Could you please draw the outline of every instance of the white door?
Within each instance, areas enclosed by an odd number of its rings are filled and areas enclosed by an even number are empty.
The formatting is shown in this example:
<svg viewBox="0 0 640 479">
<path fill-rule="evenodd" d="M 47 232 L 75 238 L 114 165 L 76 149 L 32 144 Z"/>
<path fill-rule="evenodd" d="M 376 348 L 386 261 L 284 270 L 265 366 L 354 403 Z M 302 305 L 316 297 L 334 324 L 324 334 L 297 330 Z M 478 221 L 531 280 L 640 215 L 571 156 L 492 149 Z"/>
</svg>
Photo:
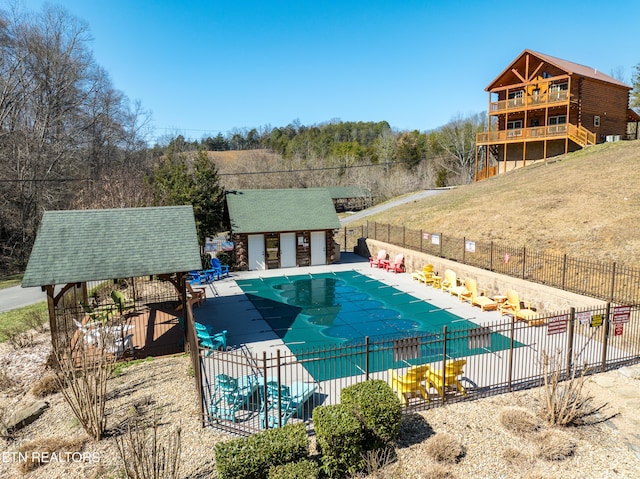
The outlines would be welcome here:
<svg viewBox="0 0 640 479">
<path fill-rule="evenodd" d="M 265 254 L 265 248 L 264 235 L 248 235 L 248 264 L 249 270 L 262 270 L 266 269 Z"/>
<path fill-rule="evenodd" d="M 325 231 L 311 231 L 311 265 L 322 265 L 326 264 L 326 248 Z"/>
<path fill-rule="evenodd" d="M 296 233 L 280 233 L 280 254 L 281 252 L 280 261 L 281 267 L 294 267 L 297 265 L 296 258 Z"/>
</svg>

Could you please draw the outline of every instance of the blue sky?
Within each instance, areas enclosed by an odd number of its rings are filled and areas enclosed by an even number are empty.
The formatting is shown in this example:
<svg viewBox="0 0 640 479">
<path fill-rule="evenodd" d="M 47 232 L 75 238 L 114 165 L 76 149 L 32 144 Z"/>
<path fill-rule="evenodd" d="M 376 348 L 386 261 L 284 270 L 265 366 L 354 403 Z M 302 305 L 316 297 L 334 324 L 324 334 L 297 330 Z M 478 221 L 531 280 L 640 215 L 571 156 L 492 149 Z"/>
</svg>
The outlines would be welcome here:
<svg viewBox="0 0 640 479">
<path fill-rule="evenodd" d="M 23 0 L 26 9 L 39 11 L 44 3 L 59 4 L 87 23 L 94 38 L 92 46 L 96 62 L 109 72 L 114 86 L 152 112 L 155 137 L 180 133 L 192 139 L 243 128 L 284 126 L 296 119 L 306 126 L 336 119 L 344 121 L 388 121 L 394 129 L 428 131 L 446 123 L 456 116 L 486 111 L 488 98 L 484 88 L 525 48 L 593 67 L 608 74 L 621 70 L 627 83 L 640 60 L 633 38 L 637 29 L 637 0 L 604 2 L 591 0 L 554 2 L 470 2 L 395 0 L 290 1 L 196 0 Z M 0 0 L 3 9 L 9 0 Z"/>
</svg>

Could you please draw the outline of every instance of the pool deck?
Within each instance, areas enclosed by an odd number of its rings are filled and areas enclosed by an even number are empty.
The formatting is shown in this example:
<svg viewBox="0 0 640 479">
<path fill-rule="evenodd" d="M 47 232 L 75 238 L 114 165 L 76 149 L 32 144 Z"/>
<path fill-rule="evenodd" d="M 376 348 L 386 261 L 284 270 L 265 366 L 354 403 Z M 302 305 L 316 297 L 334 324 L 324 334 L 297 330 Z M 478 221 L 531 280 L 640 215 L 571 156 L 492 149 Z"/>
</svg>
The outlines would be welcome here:
<svg viewBox="0 0 640 479">
<path fill-rule="evenodd" d="M 500 320 L 498 311 L 482 311 L 477 307 L 473 307 L 467 302 L 461 302 L 458 298 L 440 290 L 411 279 L 411 274 L 407 273 L 394 274 L 383 269 L 371 268 L 367 260 L 352 253 L 342 253 L 341 262 L 327 265 L 255 271 L 233 272 L 229 278 L 224 278 L 213 283 L 207 290 L 207 301 L 200 307 L 194 309 L 195 319 L 214 326 L 218 330 L 227 330 L 227 342 L 230 347 L 244 345 L 254 354 L 260 354 L 264 351 L 271 353 L 278 349 L 290 352 L 284 342 L 277 336 L 236 283 L 237 279 L 247 279 L 328 273 L 343 271 L 356 271 L 432 304 L 438 308 L 442 308 L 466 320 L 482 325 Z"/>
</svg>

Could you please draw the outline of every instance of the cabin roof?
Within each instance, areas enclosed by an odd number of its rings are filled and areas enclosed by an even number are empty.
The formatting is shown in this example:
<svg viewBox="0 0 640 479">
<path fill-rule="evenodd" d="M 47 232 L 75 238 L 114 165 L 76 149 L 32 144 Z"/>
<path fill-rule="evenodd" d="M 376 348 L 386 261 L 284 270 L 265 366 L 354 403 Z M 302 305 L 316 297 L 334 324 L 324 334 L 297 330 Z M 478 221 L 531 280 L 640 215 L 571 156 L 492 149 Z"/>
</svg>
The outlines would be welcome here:
<svg viewBox="0 0 640 479">
<path fill-rule="evenodd" d="M 612 77 L 601 72 L 594 68 L 565 60 L 542 53 L 526 49 L 502 71 L 484 90 L 489 91 L 497 87 L 502 86 L 501 79 L 512 70 L 521 59 L 527 54 L 533 55 L 541 60 L 554 66 L 564 71 L 570 75 L 577 75 L 597 80 L 630 89 L 630 86 Z"/>
</svg>

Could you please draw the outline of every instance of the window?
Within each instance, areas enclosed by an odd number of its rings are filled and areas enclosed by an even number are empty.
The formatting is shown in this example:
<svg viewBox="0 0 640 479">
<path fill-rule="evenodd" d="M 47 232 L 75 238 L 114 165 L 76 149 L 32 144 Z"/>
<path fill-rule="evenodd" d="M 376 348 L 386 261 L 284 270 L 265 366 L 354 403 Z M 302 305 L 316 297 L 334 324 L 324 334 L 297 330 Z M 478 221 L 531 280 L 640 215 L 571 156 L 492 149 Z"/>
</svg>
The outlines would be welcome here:
<svg viewBox="0 0 640 479">
<path fill-rule="evenodd" d="M 507 122 L 507 129 L 520 129 L 523 127 L 523 123 L 522 120 L 515 120 Z"/>
<path fill-rule="evenodd" d="M 566 115 L 559 115 L 557 116 L 553 116 L 549 117 L 548 121 L 548 125 L 557 125 L 566 124 L 567 120 Z"/>
<path fill-rule="evenodd" d="M 522 90 L 517 90 L 519 91 L 508 92 L 508 105 L 511 107 L 524 105 L 524 91 Z"/>
<path fill-rule="evenodd" d="M 600 125 L 600 116 L 596 116 L 598 115 L 594 116 L 594 127 L 599 127 Z"/>
</svg>

